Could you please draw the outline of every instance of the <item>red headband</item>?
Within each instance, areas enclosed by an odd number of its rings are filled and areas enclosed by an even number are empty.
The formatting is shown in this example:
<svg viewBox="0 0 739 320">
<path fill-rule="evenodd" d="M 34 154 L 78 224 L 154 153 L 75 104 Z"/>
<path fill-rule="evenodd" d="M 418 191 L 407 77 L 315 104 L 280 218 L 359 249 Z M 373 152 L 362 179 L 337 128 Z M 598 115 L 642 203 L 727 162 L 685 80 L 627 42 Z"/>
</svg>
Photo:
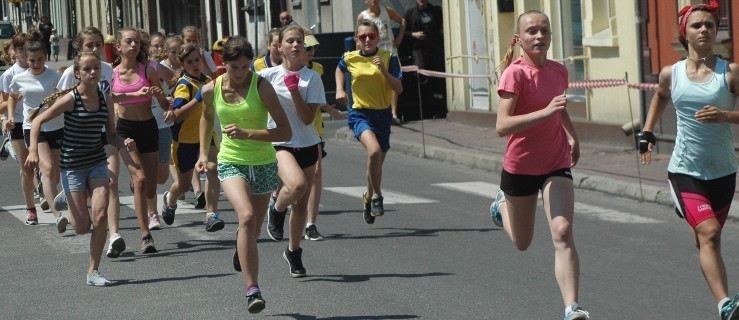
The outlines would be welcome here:
<svg viewBox="0 0 739 320">
<path fill-rule="evenodd" d="M 719 22 L 717 14 L 719 3 L 715 0 L 710 0 L 710 4 L 699 4 L 690 6 L 686 6 L 681 9 L 678 14 L 678 18 L 680 19 L 680 27 L 679 31 L 682 38 L 685 39 L 687 21 L 690 14 L 697 9 L 704 9 L 708 11 L 713 15 L 717 24 Z"/>
</svg>

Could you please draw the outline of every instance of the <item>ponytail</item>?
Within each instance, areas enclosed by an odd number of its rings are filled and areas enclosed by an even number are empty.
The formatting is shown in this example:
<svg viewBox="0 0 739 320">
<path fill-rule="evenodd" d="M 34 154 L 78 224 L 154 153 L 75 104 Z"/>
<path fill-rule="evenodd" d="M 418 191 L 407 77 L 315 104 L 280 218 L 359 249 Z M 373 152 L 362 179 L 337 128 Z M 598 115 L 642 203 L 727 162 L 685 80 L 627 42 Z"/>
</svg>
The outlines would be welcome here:
<svg viewBox="0 0 739 320">
<path fill-rule="evenodd" d="M 512 62 L 513 55 L 515 46 L 517 42 L 517 36 L 515 33 L 509 47 L 503 59 L 501 60 L 496 68 L 496 73 L 502 73 Z"/>
<path fill-rule="evenodd" d="M 74 90 L 79 86 L 79 82 L 72 87 L 59 91 L 58 91 L 45 98 L 39 106 L 31 110 L 29 114 L 29 119 L 32 121 L 40 114 L 41 110 L 44 105 L 50 106 L 60 97 Z"/>
</svg>

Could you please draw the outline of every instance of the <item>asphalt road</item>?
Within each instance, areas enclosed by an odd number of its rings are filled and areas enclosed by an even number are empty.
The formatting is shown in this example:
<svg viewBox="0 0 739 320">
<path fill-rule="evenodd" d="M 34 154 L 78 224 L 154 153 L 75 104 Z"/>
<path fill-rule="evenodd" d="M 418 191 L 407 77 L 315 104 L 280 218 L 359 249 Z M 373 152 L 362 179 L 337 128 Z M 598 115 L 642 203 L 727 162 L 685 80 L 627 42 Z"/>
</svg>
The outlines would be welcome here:
<svg viewBox="0 0 739 320">
<path fill-rule="evenodd" d="M 500 178 L 496 175 L 463 167 L 389 152 L 384 168 L 385 214 L 369 227 L 361 218 L 361 192 L 364 182 L 365 155 L 358 143 L 328 139 L 324 173 L 324 191 L 318 227 L 327 239 L 320 241 L 303 241 L 303 258 L 309 277 L 293 280 L 281 255 L 288 242 L 273 242 L 266 237 L 266 225 L 260 241 L 260 284 L 268 307 L 257 317 L 246 313 L 243 280 L 231 267 L 236 219 L 227 200 L 222 195 L 220 205 L 226 228 L 216 233 L 204 232 L 201 213 L 180 213 L 174 225 L 153 232 L 159 253 L 145 256 L 138 254 L 138 232 L 133 210 L 124 204 L 121 225 L 129 249 L 118 259 L 103 258 L 101 271 L 116 284 L 106 288 L 92 288 L 84 285 L 89 236 L 75 236 L 71 230 L 60 236 L 52 225 L 29 227 L 8 211 L 0 210 L 0 319 L 211 319 L 261 318 L 272 319 L 562 319 L 563 305 L 553 272 L 553 250 L 543 211 L 540 206 L 534 242 L 527 252 L 517 252 L 503 231 L 493 225 L 486 210 Z M 698 257 L 688 225 L 676 217 L 671 208 L 576 190 L 575 236 L 582 269 L 580 303 L 590 311 L 593 319 L 714 319 L 718 312 L 698 266 Z M 0 206 L 6 208 L 21 204 L 16 164 L 10 160 L 0 162 Z M 731 222 L 725 228 L 723 253 L 733 291 L 739 280 L 738 224 Z M 328 136 L 344 122 L 328 123 Z M 128 186 L 129 174 L 121 174 L 121 186 Z M 132 194 L 121 187 L 124 203 Z"/>
</svg>

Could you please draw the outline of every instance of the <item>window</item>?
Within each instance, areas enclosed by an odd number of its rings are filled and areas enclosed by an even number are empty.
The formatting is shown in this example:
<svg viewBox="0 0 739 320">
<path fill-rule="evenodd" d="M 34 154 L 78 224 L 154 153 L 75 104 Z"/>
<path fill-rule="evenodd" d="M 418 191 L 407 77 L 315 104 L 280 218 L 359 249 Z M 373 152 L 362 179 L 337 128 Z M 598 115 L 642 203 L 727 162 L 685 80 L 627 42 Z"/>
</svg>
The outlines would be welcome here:
<svg viewBox="0 0 739 320">
<path fill-rule="evenodd" d="M 587 2 L 588 6 L 583 2 L 583 45 L 594 47 L 618 47 L 618 38 L 616 12 L 616 0 L 599 0 L 597 1 L 591 1 Z"/>
</svg>

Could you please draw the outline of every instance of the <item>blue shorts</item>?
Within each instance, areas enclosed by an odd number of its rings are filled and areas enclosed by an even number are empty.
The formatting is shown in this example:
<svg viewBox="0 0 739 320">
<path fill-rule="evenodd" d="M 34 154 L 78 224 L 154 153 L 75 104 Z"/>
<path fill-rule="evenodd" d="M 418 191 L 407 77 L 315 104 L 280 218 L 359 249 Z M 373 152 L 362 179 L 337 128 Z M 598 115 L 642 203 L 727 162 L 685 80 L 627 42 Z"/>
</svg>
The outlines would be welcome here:
<svg viewBox="0 0 739 320">
<path fill-rule="evenodd" d="M 89 179 L 100 178 L 110 179 L 107 161 L 103 161 L 88 168 L 68 170 L 61 170 L 61 181 L 63 189 L 66 194 L 73 192 L 84 192 L 88 191 L 88 187 L 87 183 Z"/>
<path fill-rule="evenodd" d="M 221 182 L 231 178 L 242 178 L 250 185 L 252 194 L 263 194 L 270 193 L 278 189 L 278 170 L 277 163 L 275 162 L 262 165 L 243 165 L 219 162 L 217 165 L 218 171 L 218 177 Z"/>
<path fill-rule="evenodd" d="M 392 113 L 390 108 L 380 110 L 366 109 L 357 109 L 349 108 L 348 117 L 348 126 L 354 132 L 355 139 L 359 140 L 362 133 L 367 130 L 371 130 L 376 136 L 382 151 L 387 152 L 390 148 L 389 140 L 391 131 L 392 117 Z"/>
<path fill-rule="evenodd" d="M 171 146 L 171 156 L 175 167 L 178 173 L 188 172 L 194 168 L 200 154 L 200 143 L 180 143 L 176 141 L 172 141 Z M 211 141 L 211 147 L 215 146 L 215 142 L 213 138 Z"/>
<path fill-rule="evenodd" d="M 158 129 L 159 133 L 159 164 L 169 164 L 171 161 L 171 154 L 172 134 L 171 130 L 168 126 L 167 128 Z"/>
</svg>

